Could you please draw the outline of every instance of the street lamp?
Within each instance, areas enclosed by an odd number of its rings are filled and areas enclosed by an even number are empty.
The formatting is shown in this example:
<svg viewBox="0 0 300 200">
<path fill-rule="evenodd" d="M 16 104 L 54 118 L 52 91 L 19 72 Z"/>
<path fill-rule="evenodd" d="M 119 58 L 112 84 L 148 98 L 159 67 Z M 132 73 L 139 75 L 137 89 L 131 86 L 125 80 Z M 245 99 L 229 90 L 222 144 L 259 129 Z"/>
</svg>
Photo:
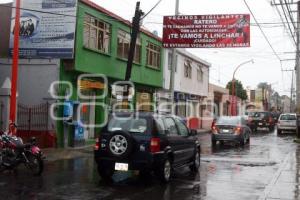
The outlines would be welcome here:
<svg viewBox="0 0 300 200">
<path fill-rule="evenodd" d="M 254 61 L 253 59 L 246 61 L 238 65 L 234 71 L 232 81 L 232 90 L 231 94 L 232 92 L 231 97 L 231 116 L 235 116 L 236 114 L 236 105 L 235 90 L 235 74 L 240 67 L 246 64 L 251 62 L 253 65 Z"/>
</svg>

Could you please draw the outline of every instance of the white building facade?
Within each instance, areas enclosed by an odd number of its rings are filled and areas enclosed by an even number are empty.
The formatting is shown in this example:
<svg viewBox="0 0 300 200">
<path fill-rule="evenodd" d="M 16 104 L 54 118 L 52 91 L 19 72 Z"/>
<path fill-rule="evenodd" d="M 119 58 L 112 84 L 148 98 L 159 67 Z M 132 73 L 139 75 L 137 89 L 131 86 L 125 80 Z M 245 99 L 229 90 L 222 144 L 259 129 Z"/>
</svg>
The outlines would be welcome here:
<svg viewBox="0 0 300 200">
<path fill-rule="evenodd" d="M 209 69 L 211 64 L 192 54 L 184 49 L 176 50 L 176 56 L 174 86 L 174 103 L 173 109 L 175 109 L 175 114 L 192 122 L 192 128 L 201 128 L 201 116 L 203 116 L 203 111 L 202 107 L 203 99 L 208 96 L 209 88 Z M 170 107 L 164 106 L 163 104 L 169 101 L 170 96 L 168 91 L 170 87 L 170 71 L 172 64 L 172 51 L 168 49 L 164 49 L 164 89 L 157 92 L 158 103 L 159 105 L 159 110 L 162 112 L 170 112 Z"/>
</svg>

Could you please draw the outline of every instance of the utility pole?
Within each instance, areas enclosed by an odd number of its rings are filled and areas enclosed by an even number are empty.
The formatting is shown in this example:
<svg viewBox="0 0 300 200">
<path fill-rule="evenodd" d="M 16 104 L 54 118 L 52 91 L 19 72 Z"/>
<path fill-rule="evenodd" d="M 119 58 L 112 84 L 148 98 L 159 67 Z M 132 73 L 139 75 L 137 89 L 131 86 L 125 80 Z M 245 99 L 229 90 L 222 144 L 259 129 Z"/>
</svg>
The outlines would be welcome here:
<svg viewBox="0 0 300 200">
<path fill-rule="evenodd" d="M 290 99 L 290 111 L 292 114 L 293 110 L 293 91 L 294 87 L 293 89 L 294 77 L 294 73 L 292 69 L 292 79 L 291 84 Z"/>
<path fill-rule="evenodd" d="M 14 34 L 14 41 L 13 56 L 13 60 L 11 77 L 11 83 L 10 110 L 10 114 L 9 118 L 11 123 L 12 123 L 16 122 L 16 105 L 17 107 L 16 98 L 17 89 L 18 79 L 18 70 L 19 50 L 19 41 L 20 21 L 20 1 L 22 0 L 16 0 L 15 15 Z"/>
<path fill-rule="evenodd" d="M 296 72 L 296 106 L 297 112 L 299 115 L 300 107 L 300 54 L 299 56 L 300 50 L 300 1 L 298 1 L 297 4 L 297 26 L 296 37 L 297 35 L 296 42 L 297 43 L 296 50 L 296 64 L 295 68 Z M 299 140 L 300 136 L 300 132 L 298 131 L 297 132 L 297 137 Z M 297 125 L 299 125 L 299 122 L 297 122 Z M 298 130 L 298 128 L 296 129 Z"/>
<path fill-rule="evenodd" d="M 132 25 L 131 38 L 129 50 L 127 65 L 125 79 L 125 81 L 129 81 L 131 77 L 131 74 L 133 62 L 135 49 L 137 39 L 140 28 L 140 22 L 141 18 L 144 13 L 140 10 L 140 2 L 137 2 L 136 5 L 135 15 L 133 18 Z"/>
<path fill-rule="evenodd" d="M 283 70 L 281 71 L 288 72 L 292 72 L 291 88 L 290 91 L 290 112 L 294 112 L 292 111 L 294 110 L 292 104 L 293 106 L 293 99 L 294 85 L 294 70 L 290 70 L 292 69 L 288 70 Z"/>
<path fill-rule="evenodd" d="M 176 57 L 176 48 L 173 48 L 172 51 L 172 63 L 170 71 L 170 96 L 171 110 L 171 114 L 175 114 L 174 111 L 173 107 L 174 99 L 174 90 L 175 74 L 175 67 L 177 62 Z M 175 11 L 175 16 L 179 15 L 179 0 L 176 0 Z"/>
<path fill-rule="evenodd" d="M 136 43 L 139 31 L 140 31 L 140 24 L 141 18 L 144 14 L 140 9 L 140 2 L 137 2 L 136 5 L 135 14 L 132 21 L 132 25 L 131 38 L 129 50 L 127 65 L 125 77 L 125 81 L 130 81 L 132 69 L 133 62 L 135 50 Z M 131 85 L 125 85 L 125 88 L 123 92 L 123 98 L 123 102 L 128 102 L 129 100 L 128 98 L 129 94 L 129 86 Z M 125 97 L 128 99 L 124 99 Z"/>
<path fill-rule="evenodd" d="M 297 113 L 299 113 L 300 109 L 300 54 L 299 56 L 300 50 L 300 15 L 300 1 L 298 1 L 297 4 L 297 27 L 296 36 L 297 36 L 296 40 L 297 44 L 296 49 L 296 64 L 295 68 L 296 72 L 296 105 Z M 300 136 L 300 135 L 298 135 L 298 139 Z"/>
</svg>

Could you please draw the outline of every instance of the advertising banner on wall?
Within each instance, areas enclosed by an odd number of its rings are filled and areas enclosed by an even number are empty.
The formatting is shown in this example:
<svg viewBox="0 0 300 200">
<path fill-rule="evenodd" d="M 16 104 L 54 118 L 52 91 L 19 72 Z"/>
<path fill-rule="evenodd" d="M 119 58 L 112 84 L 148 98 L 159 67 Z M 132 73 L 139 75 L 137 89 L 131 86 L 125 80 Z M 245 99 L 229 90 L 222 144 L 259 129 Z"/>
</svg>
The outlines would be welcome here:
<svg viewBox="0 0 300 200">
<path fill-rule="evenodd" d="M 76 20 L 77 4 L 77 0 L 26 0 L 21 2 L 21 6 L 20 29 L 19 33 L 20 37 L 20 42 L 19 53 L 21 58 L 65 58 L 69 59 L 73 58 Z M 15 9 L 13 9 L 11 22 L 10 37 L 10 51 L 12 55 L 13 42 L 14 40 Z"/>
<path fill-rule="evenodd" d="M 163 29 L 163 47 L 168 48 L 222 48 L 245 47 L 250 47 L 250 14 L 225 14 L 223 15 L 190 15 L 168 16 L 164 16 Z"/>
</svg>

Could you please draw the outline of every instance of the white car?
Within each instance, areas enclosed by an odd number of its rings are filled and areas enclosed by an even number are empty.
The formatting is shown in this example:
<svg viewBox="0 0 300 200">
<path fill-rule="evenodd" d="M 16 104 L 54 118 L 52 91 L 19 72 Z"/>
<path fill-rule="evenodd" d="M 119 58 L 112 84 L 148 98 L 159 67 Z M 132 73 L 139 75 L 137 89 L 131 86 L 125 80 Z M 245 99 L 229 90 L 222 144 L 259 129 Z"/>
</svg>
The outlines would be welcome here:
<svg viewBox="0 0 300 200">
<path fill-rule="evenodd" d="M 283 130 L 284 131 L 292 131 L 296 132 L 297 128 L 297 117 L 296 113 L 284 113 L 286 114 L 281 114 L 278 121 L 277 128 L 277 134 L 281 134 Z"/>
</svg>

